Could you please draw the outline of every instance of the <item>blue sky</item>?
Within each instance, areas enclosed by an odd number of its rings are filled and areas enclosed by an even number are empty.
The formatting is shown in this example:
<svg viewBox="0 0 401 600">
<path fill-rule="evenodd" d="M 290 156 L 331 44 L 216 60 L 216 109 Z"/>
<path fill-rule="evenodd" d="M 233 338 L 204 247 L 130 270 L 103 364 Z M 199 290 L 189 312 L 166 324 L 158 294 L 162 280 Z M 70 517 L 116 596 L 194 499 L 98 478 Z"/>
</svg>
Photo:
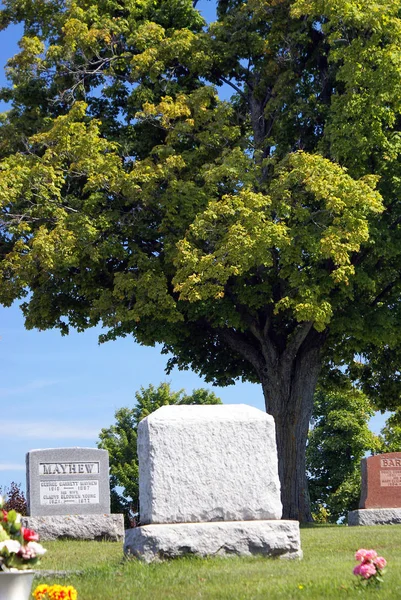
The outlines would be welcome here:
<svg viewBox="0 0 401 600">
<path fill-rule="evenodd" d="M 0 363 L 1 367 L 0 394 L 1 417 L 0 424 L 0 487 L 9 485 L 12 480 L 25 486 L 25 455 L 30 449 L 80 446 L 95 447 L 100 429 L 113 424 L 115 411 L 121 406 L 133 406 L 135 391 L 150 384 L 158 385 L 161 381 L 169 381 L 174 391 L 183 388 L 190 392 L 193 388 L 210 387 L 194 373 L 174 371 L 168 378 L 164 371 L 167 357 L 160 355 L 160 349 L 144 347 L 127 338 L 99 345 L 98 340 L 100 329 L 89 330 L 83 333 L 72 332 L 67 338 L 54 331 L 25 330 L 22 316 L 17 303 L 10 308 L 0 307 Z M 246 403 L 264 410 L 263 394 L 259 385 L 238 383 L 228 388 L 212 388 L 224 403 Z M 22 31 L 21 27 L 12 27 L 0 33 L 0 86 L 6 83 L 4 69 L 5 61 L 18 51 L 17 43 Z M 198 6 L 209 20 L 214 18 L 215 1 L 202 0 Z M 385 421 L 380 415 L 372 421 L 372 428 L 377 432 Z M 0 103 L 0 111 L 7 108 Z"/>
</svg>

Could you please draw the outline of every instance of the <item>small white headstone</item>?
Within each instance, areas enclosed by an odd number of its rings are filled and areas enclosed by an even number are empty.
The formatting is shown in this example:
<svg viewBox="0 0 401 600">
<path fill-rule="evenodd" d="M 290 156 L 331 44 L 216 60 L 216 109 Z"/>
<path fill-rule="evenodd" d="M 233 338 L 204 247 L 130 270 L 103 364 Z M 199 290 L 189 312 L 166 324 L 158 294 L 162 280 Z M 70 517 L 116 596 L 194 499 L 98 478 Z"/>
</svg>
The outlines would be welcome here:
<svg viewBox="0 0 401 600">
<path fill-rule="evenodd" d="M 169 405 L 159 409 L 141 421 L 138 430 L 138 439 L 140 510 L 142 524 L 171 523 L 187 523 L 221 521 L 245 521 L 281 518 L 282 508 L 280 497 L 274 419 L 269 415 L 248 405 L 176 406 Z"/>
</svg>

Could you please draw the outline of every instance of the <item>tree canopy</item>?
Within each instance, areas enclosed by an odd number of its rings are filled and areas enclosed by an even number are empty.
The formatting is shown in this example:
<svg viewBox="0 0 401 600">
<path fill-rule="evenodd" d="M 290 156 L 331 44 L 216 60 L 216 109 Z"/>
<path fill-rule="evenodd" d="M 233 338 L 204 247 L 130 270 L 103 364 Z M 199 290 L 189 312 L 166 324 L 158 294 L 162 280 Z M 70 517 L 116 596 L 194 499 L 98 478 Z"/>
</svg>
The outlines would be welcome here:
<svg viewBox="0 0 401 600">
<path fill-rule="evenodd" d="M 11 86 L 0 93 L 12 106 L 0 119 L 0 301 L 6 305 L 22 297 L 27 327 L 83 330 L 100 322 L 108 329 L 103 340 L 132 334 L 142 344 L 162 343 L 169 357 L 168 367 L 191 368 L 221 386 L 241 378 L 262 383 L 268 411 L 275 416 L 284 516 L 306 520 L 310 517 L 305 478 L 305 447 L 314 391 L 322 367 L 335 375 L 342 366 L 363 386 L 375 388 L 377 407 L 398 406 L 400 387 L 397 359 L 401 346 L 400 308 L 401 64 L 401 0 L 219 0 L 216 23 L 207 24 L 198 10 L 203 0 L 4 0 L 0 26 L 23 21 L 25 29 L 18 54 L 7 63 Z M 225 83 L 234 91 L 230 100 L 220 102 L 217 89 Z"/>
</svg>

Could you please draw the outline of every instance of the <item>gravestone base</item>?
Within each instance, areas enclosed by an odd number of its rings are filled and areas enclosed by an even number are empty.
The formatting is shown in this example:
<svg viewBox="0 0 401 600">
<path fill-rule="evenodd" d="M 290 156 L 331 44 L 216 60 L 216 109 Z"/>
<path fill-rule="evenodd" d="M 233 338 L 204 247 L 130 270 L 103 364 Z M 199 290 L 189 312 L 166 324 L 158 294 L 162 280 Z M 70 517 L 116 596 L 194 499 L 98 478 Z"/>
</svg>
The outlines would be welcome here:
<svg viewBox="0 0 401 600">
<path fill-rule="evenodd" d="M 108 514 L 72 515 L 63 515 L 41 516 L 34 517 L 30 516 L 21 518 L 22 526 L 33 530 L 39 534 L 41 541 L 46 541 L 60 539 L 89 540 L 96 541 L 123 541 L 124 537 L 124 518 L 122 514 Z"/>
<path fill-rule="evenodd" d="M 401 508 L 377 508 L 373 509 L 360 509 L 348 512 L 348 526 L 364 526 L 394 524 L 401 524 Z"/>
<path fill-rule="evenodd" d="M 299 523 L 295 521 L 283 520 L 256 520 L 252 521 L 226 521 L 195 523 L 161 524 L 152 524 L 126 530 L 125 534 L 124 553 L 128 555 L 132 555 L 148 563 L 182 556 L 190 554 L 202 557 L 235 555 L 240 556 L 263 555 L 272 557 L 301 559 L 302 555 L 300 540 Z"/>
</svg>

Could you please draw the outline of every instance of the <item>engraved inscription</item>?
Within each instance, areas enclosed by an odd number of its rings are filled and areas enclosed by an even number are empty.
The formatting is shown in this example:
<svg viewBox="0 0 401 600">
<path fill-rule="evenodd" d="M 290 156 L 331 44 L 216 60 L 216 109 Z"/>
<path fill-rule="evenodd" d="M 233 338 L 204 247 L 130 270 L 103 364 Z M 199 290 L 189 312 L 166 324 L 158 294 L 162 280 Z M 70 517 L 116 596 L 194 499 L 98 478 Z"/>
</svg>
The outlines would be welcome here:
<svg viewBox="0 0 401 600">
<path fill-rule="evenodd" d="M 384 468 L 401 467 L 401 458 L 381 458 L 381 467 Z"/>
<path fill-rule="evenodd" d="M 40 481 L 40 505 L 70 505 L 95 504 L 99 503 L 99 482 L 96 480 L 67 481 L 54 480 L 50 481 Z"/>
<path fill-rule="evenodd" d="M 401 470 L 387 470 L 385 471 L 380 471 L 380 487 L 388 487 L 401 486 Z"/>
<path fill-rule="evenodd" d="M 99 474 L 100 469 L 99 466 L 99 462 L 70 462 L 66 463 L 39 463 L 39 475 L 82 475 Z"/>
</svg>

